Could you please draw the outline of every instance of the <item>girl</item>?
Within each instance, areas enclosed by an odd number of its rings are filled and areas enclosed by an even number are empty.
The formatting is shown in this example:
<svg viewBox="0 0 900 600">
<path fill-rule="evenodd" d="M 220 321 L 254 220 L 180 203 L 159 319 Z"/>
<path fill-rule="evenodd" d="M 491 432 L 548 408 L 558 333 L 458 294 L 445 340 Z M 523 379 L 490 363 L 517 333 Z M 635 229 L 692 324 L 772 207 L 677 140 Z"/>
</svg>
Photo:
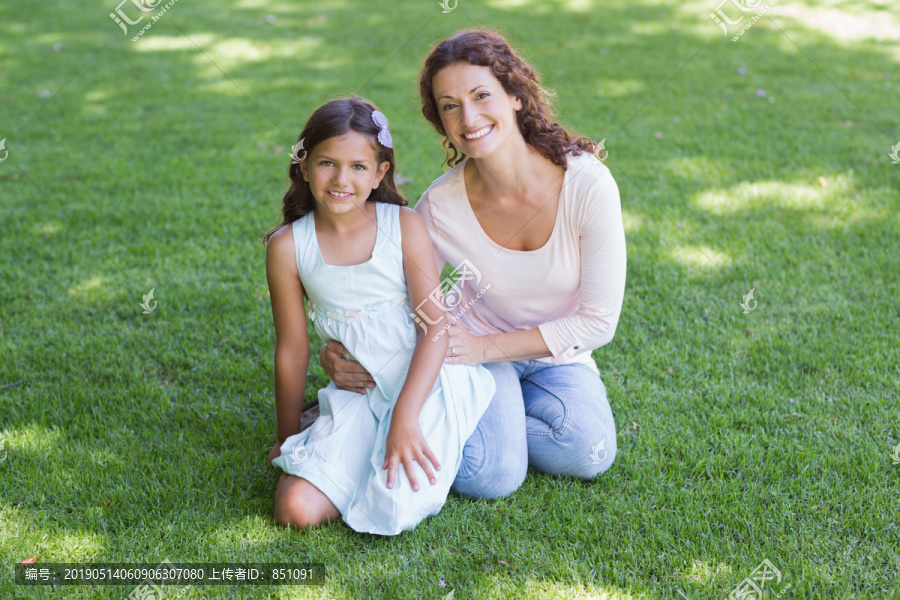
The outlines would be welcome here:
<svg viewBox="0 0 900 600">
<path fill-rule="evenodd" d="M 278 443 L 272 452 L 272 463 L 284 471 L 275 493 L 275 519 L 282 525 L 303 529 L 340 517 L 356 531 L 395 536 L 441 509 L 458 469 L 463 448 L 496 390 L 491 375 L 482 367 L 442 364 L 447 350 L 447 336 L 440 334 L 445 317 L 430 237 L 420 216 L 409 209 L 393 183 L 395 164 L 387 118 L 370 102 L 355 96 L 333 100 L 314 112 L 300 135 L 309 155 L 293 157 L 289 173 L 292 183 L 283 200 L 283 224 L 268 233 L 266 267 L 276 333 L 275 374 Z M 312 427 L 300 433 L 300 419 L 310 353 L 303 297 L 309 302 L 309 316 L 322 340 L 337 340 L 372 374 L 376 385 L 364 394 L 336 389 L 333 383 L 319 392 L 320 416 Z"/>
</svg>

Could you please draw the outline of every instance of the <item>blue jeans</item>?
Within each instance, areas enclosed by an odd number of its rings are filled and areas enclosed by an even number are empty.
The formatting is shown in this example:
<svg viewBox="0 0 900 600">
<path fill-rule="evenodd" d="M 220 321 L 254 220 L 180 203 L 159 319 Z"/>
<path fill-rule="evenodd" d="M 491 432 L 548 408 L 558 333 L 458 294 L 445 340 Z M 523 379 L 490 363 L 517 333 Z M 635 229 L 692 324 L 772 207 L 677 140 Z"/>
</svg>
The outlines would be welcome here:
<svg viewBox="0 0 900 600">
<path fill-rule="evenodd" d="M 462 463 L 452 488 L 457 493 L 471 497 L 492 498 L 507 496 L 517 489 L 525 479 L 528 465 L 543 473 L 570 475 L 590 479 L 607 470 L 613 463 L 617 449 L 615 424 L 604 385 L 599 377 L 586 366 L 578 364 L 553 365 L 532 360 L 526 361 L 484 363 L 496 379 L 497 391 L 475 431 L 464 447 Z"/>
</svg>

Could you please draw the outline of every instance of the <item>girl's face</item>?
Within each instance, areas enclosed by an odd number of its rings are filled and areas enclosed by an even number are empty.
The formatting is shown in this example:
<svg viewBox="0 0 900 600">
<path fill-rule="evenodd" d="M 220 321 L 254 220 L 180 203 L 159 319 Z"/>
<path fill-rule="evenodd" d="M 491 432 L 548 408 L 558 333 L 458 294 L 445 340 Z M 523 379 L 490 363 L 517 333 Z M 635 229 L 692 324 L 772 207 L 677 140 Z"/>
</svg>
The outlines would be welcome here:
<svg viewBox="0 0 900 600">
<path fill-rule="evenodd" d="M 300 163 L 300 170 L 309 183 L 318 210 L 334 214 L 344 214 L 362 206 L 373 190 L 377 188 L 390 166 L 389 160 L 378 164 L 375 150 L 369 137 L 352 130 L 343 135 L 326 139 L 315 146 L 304 161 Z"/>
<path fill-rule="evenodd" d="M 501 146 L 512 136 L 521 136 L 514 113 L 522 108 L 521 100 L 513 95 L 507 94 L 489 67 L 471 65 L 465 62 L 458 62 L 440 70 L 433 78 L 433 92 L 443 126 L 451 143 L 461 152 L 474 158 L 486 156 Z"/>
</svg>

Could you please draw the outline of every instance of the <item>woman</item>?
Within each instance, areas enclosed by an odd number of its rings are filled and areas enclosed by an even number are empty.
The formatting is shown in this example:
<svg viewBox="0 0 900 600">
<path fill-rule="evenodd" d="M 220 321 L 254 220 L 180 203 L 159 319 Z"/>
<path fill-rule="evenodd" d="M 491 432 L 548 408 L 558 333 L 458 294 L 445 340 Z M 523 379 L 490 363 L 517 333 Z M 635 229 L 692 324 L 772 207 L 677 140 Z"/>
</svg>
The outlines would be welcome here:
<svg viewBox="0 0 900 600">
<path fill-rule="evenodd" d="M 426 221 L 434 246 L 439 270 L 447 262 L 465 273 L 458 286 L 458 322 L 449 328 L 448 364 L 484 364 L 494 376 L 498 391 L 465 447 L 463 462 L 452 490 L 473 497 L 494 498 L 510 494 L 522 484 L 529 464 L 541 472 L 591 478 L 611 467 L 616 451 L 615 425 L 605 389 L 590 352 L 612 340 L 621 308 L 625 286 L 626 252 L 618 189 L 608 169 L 592 155 L 599 148 L 587 138 L 574 136 L 554 121 L 537 73 L 497 33 L 478 29 L 461 31 L 437 45 L 424 62 L 419 81 L 423 115 L 442 136 L 451 170 L 433 182 L 414 208 Z M 375 384 L 359 364 L 342 359 L 347 349 L 332 341 L 319 354 L 324 368 L 338 387 L 360 391 Z"/>
</svg>

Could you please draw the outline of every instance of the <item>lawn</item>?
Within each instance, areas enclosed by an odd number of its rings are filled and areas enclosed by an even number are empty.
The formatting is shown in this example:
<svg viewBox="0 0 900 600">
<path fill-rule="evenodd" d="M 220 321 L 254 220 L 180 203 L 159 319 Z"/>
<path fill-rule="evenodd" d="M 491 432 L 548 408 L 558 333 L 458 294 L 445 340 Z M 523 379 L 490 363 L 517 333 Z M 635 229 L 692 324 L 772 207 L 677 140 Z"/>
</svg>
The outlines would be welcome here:
<svg viewBox="0 0 900 600">
<path fill-rule="evenodd" d="M 295 2 L 180 0 L 134 42 L 161 4 L 125 32 L 111 17 L 116 0 L 55 1 L 0 4 L 0 278 L 0 598 L 125 598 L 133 586 L 25 586 L 13 582 L 16 562 L 321 563 L 327 572 L 324 586 L 169 586 L 165 598 L 483 599 L 724 599 L 765 561 L 779 573 L 764 584 L 765 598 L 900 598 L 900 458 L 900 314 L 900 218 L 897 211 L 900 168 L 888 155 L 900 139 L 900 11 L 891 0 L 781 0 L 740 36 L 737 24 L 726 35 L 708 14 L 717 7 L 710 1 L 462 0 L 446 13 L 437 1 Z M 271 508 L 278 472 L 264 461 L 275 436 L 272 325 L 260 237 L 279 220 L 291 146 L 312 110 L 333 97 L 359 92 L 377 103 L 390 119 L 404 191 L 412 204 L 441 171 L 442 148 L 417 108 L 416 72 L 432 43 L 457 29 L 478 24 L 499 27 L 541 72 L 565 125 L 604 143 L 621 193 L 629 255 L 626 297 L 615 340 L 594 352 L 618 425 L 618 460 L 593 482 L 531 473 L 520 491 L 500 501 L 471 501 L 452 495 L 442 513 L 394 539 L 357 534 L 339 522 L 306 533 L 276 527 Z M 314 363 L 306 399 L 328 380 Z M 130 1 L 121 10 L 134 21 L 140 13 Z M 720 9 L 734 20 L 741 13 L 729 2 Z"/>
</svg>

